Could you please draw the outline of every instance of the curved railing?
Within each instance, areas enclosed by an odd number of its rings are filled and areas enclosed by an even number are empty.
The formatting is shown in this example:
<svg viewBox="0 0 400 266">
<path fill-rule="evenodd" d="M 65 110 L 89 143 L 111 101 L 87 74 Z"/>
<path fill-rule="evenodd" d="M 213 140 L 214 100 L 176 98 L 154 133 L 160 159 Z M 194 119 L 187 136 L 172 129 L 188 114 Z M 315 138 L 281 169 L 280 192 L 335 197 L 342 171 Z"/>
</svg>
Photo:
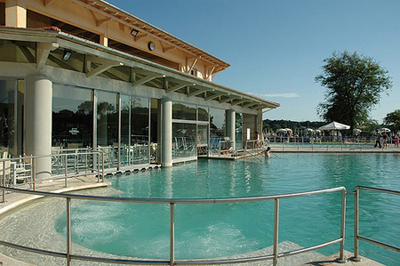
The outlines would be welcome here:
<svg viewBox="0 0 400 266">
<path fill-rule="evenodd" d="M 380 242 L 373 239 L 362 236 L 359 233 L 359 204 L 360 190 L 366 190 L 381 193 L 389 194 L 393 195 L 400 196 L 400 191 L 397 191 L 366 186 L 362 186 L 358 185 L 355 190 L 355 199 L 354 212 L 355 216 L 354 231 L 354 256 L 352 260 L 357 261 L 361 260 L 359 253 L 359 242 L 360 240 L 388 249 L 395 251 L 400 253 L 400 248 L 395 246 Z"/>
<path fill-rule="evenodd" d="M 4 241 L 0 241 L 0 245 L 51 256 L 66 258 L 68 266 L 72 260 L 78 260 L 109 263 L 160 265 L 194 265 L 225 264 L 251 262 L 265 260 L 273 260 L 273 265 L 277 265 L 278 259 L 317 249 L 328 246 L 333 244 L 340 243 L 340 256 L 339 261 L 344 261 L 345 218 L 346 200 L 346 191 L 345 187 L 340 187 L 315 191 L 299 193 L 268 196 L 233 198 L 199 199 L 160 199 L 138 198 L 122 198 L 93 196 L 57 193 L 43 192 L 4 187 L 0 187 L 0 190 L 46 197 L 65 198 L 66 202 L 67 249 L 65 253 L 33 248 Z M 149 260 L 139 259 L 135 260 L 123 259 L 116 259 L 99 257 L 75 255 L 72 252 L 71 229 L 71 199 L 78 200 L 111 201 L 129 203 L 163 203 L 170 204 L 170 255 L 169 260 Z M 228 203 L 254 201 L 264 201 L 266 200 L 274 200 L 274 230 L 273 253 L 274 254 L 254 257 L 246 257 L 231 259 L 201 260 L 175 260 L 175 204 L 206 203 Z M 316 195 L 321 194 L 338 192 L 341 191 L 341 227 L 340 236 L 336 239 L 320 244 L 296 250 L 279 253 L 278 247 L 279 235 L 279 203 L 281 199 Z"/>
</svg>

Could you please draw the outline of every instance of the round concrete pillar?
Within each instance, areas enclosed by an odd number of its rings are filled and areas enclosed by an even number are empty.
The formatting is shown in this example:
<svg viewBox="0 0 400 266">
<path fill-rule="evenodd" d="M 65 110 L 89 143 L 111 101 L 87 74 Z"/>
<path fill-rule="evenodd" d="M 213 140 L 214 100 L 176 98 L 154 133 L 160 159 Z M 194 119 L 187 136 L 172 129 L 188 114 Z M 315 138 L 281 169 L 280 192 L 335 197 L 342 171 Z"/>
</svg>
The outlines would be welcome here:
<svg viewBox="0 0 400 266">
<path fill-rule="evenodd" d="M 236 147 L 235 143 L 236 137 L 235 131 L 236 129 L 236 112 L 233 110 L 226 110 L 226 121 L 227 133 L 227 137 L 229 137 L 232 142 L 232 146 L 234 150 Z"/>
<path fill-rule="evenodd" d="M 169 98 L 165 98 L 161 100 L 162 110 L 162 152 L 161 161 L 162 167 L 172 167 L 172 102 Z"/>
<path fill-rule="evenodd" d="M 27 76 L 26 81 L 26 98 L 25 121 L 26 130 L 25 151 L 25 155 L 32 155 L 36 156 L 49 155 L 51 154 L 51 147 L 52 139 L 51 141 L 52 123 L 52 82 L 48 77 L 37 75 L 33 75 L 31 76 Z M 37 159 L 36 168 L 37 178 L 39 179 L 51 176 L 51 157 Z"/>
</svg>

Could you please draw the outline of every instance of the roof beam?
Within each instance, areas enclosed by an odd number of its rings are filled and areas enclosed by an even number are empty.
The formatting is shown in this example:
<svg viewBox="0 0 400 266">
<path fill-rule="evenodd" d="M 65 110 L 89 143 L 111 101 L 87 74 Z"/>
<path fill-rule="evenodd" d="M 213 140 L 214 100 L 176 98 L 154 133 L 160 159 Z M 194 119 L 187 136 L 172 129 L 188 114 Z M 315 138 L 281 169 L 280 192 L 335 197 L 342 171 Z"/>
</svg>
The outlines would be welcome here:
<svg viewBox="0 0 400 266">
<path fill-rule="evenodd" d="M 205 89 L 200 89 L 194 92 L 188 94 L 188 97 L 192 97 L 198 95 L 207 91 L 209 90 L 207 89 L 203 88 Z"/>
<path fill-rule="evenodd" d="M 43 0 L 43 4 L 45 7 L 51 4 L 54 0 Z"/>
<path fill-rule="evenodd" d="M 138 86 L 146 83 L 156 78 L 161 77 L 163 76 L 159 74 L 152 74 L 147 76 L 146 76 L 136 81 L 132 82 L 132 86 Z"/>
<path fill-rule="evenodd" d="M 49 56 L 50 52 L 56 50 L 59 46 L 59 44 L 57 43 L 37 43 L 36 52 L 36 64 L 38 69 L 42 68 L 45 64 L 46 61 Z"/>
<path fill-rule="evenodd" d="M 249 100 L 247 99 L 243 99 L 241 100 L 237 101 L 239 102 L 232 103 L 232 105 L 239 105 Z"/>
<path fill-rule="evenodd" d="M 252 102 L 248 104 L 242 106 L 243 108 L 247 108 L 255 105 L 256 104 L 258 103 Z"/>
<path fill-rule="evenodd" d="M 235 99 L 236 98 L 228 95 L 226 96 L 229 97 L 225 99 L 220 101 L 220 103 L 225 103 Z"/>
<path fill-rule="evenodd" d="M 181 83 L 183 84 L 179 84 L 173 87 L 166 89 L 166 92 L 169 93 L 176 91 L 189 85 L 191 83 Z"/>
<path fill-rule="evenodd" d="M 95 57 L 91 56 L 92 57 L 88 57 L 87 60 L 93 62 L 101 64 L 101 65 L 94 69 L 91 69 L 86 75 L 88 78 L 94 76 L 96 76 L 113 67 L 118 66 L 122 66 L 123 64 L 123 63 L 116 61 L 108 60 Z"/>
<path fill-rule="evenodd" d="M 224 94 L 222 93 L 216 93 L 216 94 L 206 97 L 205 100 L 206 101 L 212 100 L 217 98 L 221 96 L 222 95 Z"/>
</svg>

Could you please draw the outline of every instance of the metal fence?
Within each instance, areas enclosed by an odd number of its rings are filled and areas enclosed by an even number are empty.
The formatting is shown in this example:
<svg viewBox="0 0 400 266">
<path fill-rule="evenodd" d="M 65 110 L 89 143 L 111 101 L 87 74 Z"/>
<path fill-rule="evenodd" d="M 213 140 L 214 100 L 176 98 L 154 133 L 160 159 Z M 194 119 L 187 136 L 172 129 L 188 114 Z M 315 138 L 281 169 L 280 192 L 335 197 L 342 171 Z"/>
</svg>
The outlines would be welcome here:
<svg viewBox="0 0 400 266">
<path fill-rule="evenodd" d="M 278 259 L 314 250 L 334 244 L 340 243 L 340 261 L 344 261 L 345 220 L 346 200 L 346 191 L 345 187 L 340 187 L 315 191 L 299 193 L 268 196 L 237 198 L 196 199 L 160 199 L 138 198 L 127 198 L 105 197 L 68 194 L 61 194 L 4 187 L 3 185 L 0 189 L 19 193 L 49 197 L 62 198 L 66 199 L 66 218 L 67 234 L 66 241 L 67 245 L 66 252 L 57 252 L 29 247 L 4 241 L 0 241 L 1 245 L 26 251 L 52 256 L 64 258 L 67 260 L 67 265 L 71 265 L 71 260 L 78 260 L 108 263 L 131 264 L 162 265 L 198 265 L 221 264 L 227 264 L 259 261 L 266 260 L 273 260 L 273 265 L 277 265 Z M 130 203 L 148 203 L 169 204 L 170 208 L 170 251 L 169 259 L 163 260 L 152 260 L 138 259 L 134 260 L 75 255 L 72 250 L 71 233 L 71 200 L 79 200 L 108 201 Z M 197 259 L 193 260 L 175 260 L 175 205 L 196 203 L 209 204 L 228 203 L 258 201 L 265 201 L 268 200 L 274 200 L 274 211 L 273 254 L 254 257 L 244 257 L 232 259 L 202 260 Z M 280 200 L 290 198 L 316 195 L 335 192 L 341 192 L 341 215 L 340 236 L 330 241 L 301 249 L 283 252 L 279 252 L 278 248 L 279 236 L 279 213 L 280 209 L 279 204 Z"/>
<path fill-rule="evenodd" d="M 100 151 L 88 151 L 84 152 L 74 151 L 75 152 L 63 153 L 59 153 L 43 156 L 28 156 L 4 159 L 0 159 L 0 184 L 4 187 L 14 188 L 23 187 L 28 187 L 33 190 L 36 190 L 37 183 L 45 181 L 63 179 L 65 180 L 65 187 L 68 187 L 68 178 L 79 176 L 93 175 L 98 177 L 98 181 L 104 181 L 104 153 Z M 37 164 L 41 160 L 48 160 L 49 169 L 46 169 L 46 174 L 44 177 L 42 169 L 38 169 Z M 5 202 L 5 189 L 2 192 L 2 201 Z M 39 173 L 43 177 L 38 178 Z"/>
<path fill-rule="evenodd" d="M 356 261 L 360 261 L 361 259 L 359 255 L 359 240 L 360 240 L 392 250 L 398 252 L 400 252 L 400 248 L 384 243 L 374 240 L 370 238 L 364 237 L 359 234 L 359 204 L 360 190 L 367 190 L 382 193 L 390 194 L 400 196 L 400 191 L 397 191 L 377 188 L 364 186 L 357 186 L 355 190 L 355 221 L 354 226 L 355 224 L 354 233 L 354 256 L 353 260 Z"/>
</svg>

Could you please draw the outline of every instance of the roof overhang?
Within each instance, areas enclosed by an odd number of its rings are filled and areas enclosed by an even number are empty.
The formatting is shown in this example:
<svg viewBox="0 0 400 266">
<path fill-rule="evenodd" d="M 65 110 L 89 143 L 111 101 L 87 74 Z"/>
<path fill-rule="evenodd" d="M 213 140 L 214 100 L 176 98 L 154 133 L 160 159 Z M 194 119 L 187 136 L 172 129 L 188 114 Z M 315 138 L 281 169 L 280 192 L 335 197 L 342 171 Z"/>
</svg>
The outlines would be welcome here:
<svg viewBox="0 0 400 266">
<path fill-rule="evenodd" d="M 257 110 L 267 108 L 271 109 L 279 107 L 279 103 L 270 101 L 221 85 L 148 61 L 123 52 L 88 41 L 84 39 L 57 31 L 7 28 L 0 28 L 0 39 L 25 42 L 36 42 L 36 64 L 39 69 L 47 59 L 52 60 L 61 67 L 77 71 L 83 71 L 70 67 L 67 61 L 64 62 L 51 55 L 55 50 L 66 49 L 73 51 L 84 56 L 85 62 L 81 63 L 89 66 L 85 73 L 88 78 L 98 75 L 103 75 L 107 77 L 131 83 L 134 86 L 144 85 L 164 90 L 166 94 L 173 93 L 185 94 L 189 98 L 193 98 L 197 97 L 216 104 L 229 104 L 233 107 L 237 106 L 246 109 Z M 24 52 L 30 57 L 35 57 L 34 53 L 29 54 L 28 49 Z M 37 55 L 41 55 L 39 59 Z"/>
</svg>

